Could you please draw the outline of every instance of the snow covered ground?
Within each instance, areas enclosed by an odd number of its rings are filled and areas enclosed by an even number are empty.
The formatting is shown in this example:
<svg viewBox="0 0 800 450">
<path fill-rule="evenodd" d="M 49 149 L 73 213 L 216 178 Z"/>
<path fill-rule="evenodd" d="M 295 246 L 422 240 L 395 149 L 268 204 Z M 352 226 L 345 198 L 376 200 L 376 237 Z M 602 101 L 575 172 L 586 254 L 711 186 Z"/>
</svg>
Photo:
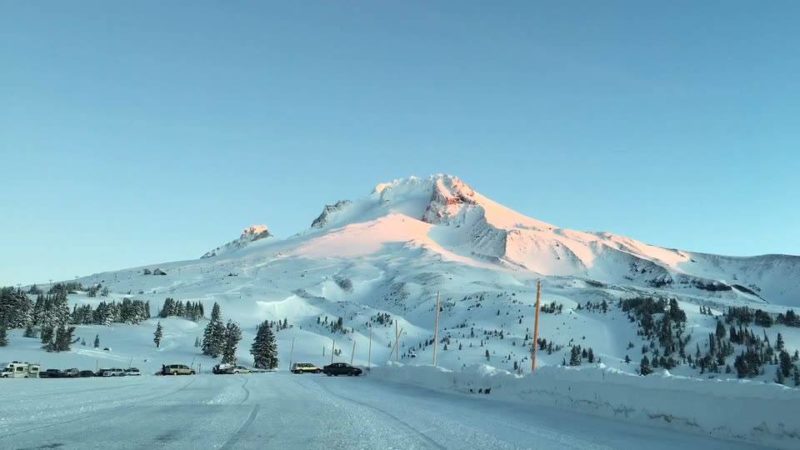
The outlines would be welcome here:
<svg viewBox="0 0 800 450">
<path fill-rule="evenodd" d="M 6 380 L 0 387 L 0 448 L 61 448 L 68 449 L 151 448 L 191 449 L 202 448 L 230 449 L 241 448 L 307 448 L 462 449 L 467 448 L 606 449 L 647 448 L 658 449 L 742 449 L 759 447 L 744 443 L 714 439 L 701 435 L 620 422 L 543 406 L 532 407 L 485 397 L 446 393 L 364 377 L 327 377 L 320 375 L 294 375 L 281 372 L 245 375 L 177 377 L 150 376 L 104 379 Z"/>
</svg>

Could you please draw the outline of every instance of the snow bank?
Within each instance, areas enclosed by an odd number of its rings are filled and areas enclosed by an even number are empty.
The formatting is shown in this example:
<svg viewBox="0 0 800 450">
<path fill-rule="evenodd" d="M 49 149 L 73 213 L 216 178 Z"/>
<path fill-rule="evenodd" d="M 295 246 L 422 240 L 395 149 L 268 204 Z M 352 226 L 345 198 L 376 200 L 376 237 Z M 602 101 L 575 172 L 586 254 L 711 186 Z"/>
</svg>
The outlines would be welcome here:
<svg viewBox="0 0 800 450">
<path fill-rule="evenodd" d="M 520 376 L 485 365 L 471 366 L 460 372 L 429 366 L 409 366 L 393 363 L 387 366 L 372 369 L 371 376 L 395 382 L 418 385 L 441 390 L 450 390 L 476 394 L 489 388 L 491 397 L 578 410 L 583 412 L 669 427 L 718 437 L 741 439 L 786 448 L 800 448 L 800 390 L 765 383 L 745 381 L 714 381 L 673 376 L 666 372 L 645 377 L 627 374 L 601 366 L 596 368 L 575 368 L 543 367 L 533 375 Z"/>
</svg>

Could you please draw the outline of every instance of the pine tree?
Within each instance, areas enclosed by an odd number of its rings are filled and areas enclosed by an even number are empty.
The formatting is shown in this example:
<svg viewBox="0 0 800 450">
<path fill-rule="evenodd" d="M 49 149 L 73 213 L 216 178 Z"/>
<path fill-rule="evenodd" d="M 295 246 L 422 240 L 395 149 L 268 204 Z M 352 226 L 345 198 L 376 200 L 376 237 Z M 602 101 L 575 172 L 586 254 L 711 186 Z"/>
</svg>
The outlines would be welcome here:
<svg viewBox="0 0 800 450">
<path fill-rule="evenodd" d="M 157 348 L 160 348 L 160 344 L 163 334 L 163 330 L 159 320 L 158 324 L 157 322 L 157 327 L 154 333 L 154 338 L 153 340 L 156 345 Z"/>
<path fill-rule="evenodd" d="M 650 365 L 650 362 L 646 355 L 644 355 L 640 363 L 640 374 L 644 376 L 649 375 L 653 371 Z"/>
<path fill-rule="evenodd" d="M 0 347 L 4 347 L 7 346 L 8 341 L 7 340 L 7 330 L 5 326 L 1 325 L 0 326 Z"/>
<path fill-rule="evenodd" d="M 242 337 L 241 330 L 237 324 L 230 320 L 229 320 L 224 329 L 224 339 L 222 351 L 222 363 L 231 364 L 235 364 L 236 360 L 236 353 L 238 344 Z"/>
<path fill-rule="evenodd" d="M 776 368 L 776 373 L 775 382 L 779 384 L 784 384 L 785 380 L 784 374 L 783 373 L 780 367 Z"/>
<path fill-rule="evenodd" d="M 779 369 L 781 372 L 783 377 L 788 377 L 790 374 L 793 367 L 790 356 L 785 350 L 781 350 L 779 354 Z"/>
<path fill-rule="evenodd" d="M 569 365 L 572 366 L 579 366 L 581 363 L 581 350 L 580 346 L 574 346 L 571 348 Z"/>
<path fill-rule="evenodd" d="M 222 322 L 220 308 L 218 304 L 214 303 L 210 320 L 204 331 L 202 346 L 202 350 L 203 354 L 216 358 L 222 353 L 225 342 L 225 327 Z"/>
<path fill-rule="evenodd" d="M 275 340 L 275 336 L 268 321 L 264 321 L 258 328 L 257 333 L 251 348 L 251 354 L 254 358 L 254 364 L 256 368 L 263 369 L 275 369 L 278 365 L 277 346 Z"/>
<path fill-rule="evenodd" d="M 96 336 L 94 342 L 94 348 L 99 348 L 100 346 L 99 334 L 96 334 Z"/>
<path fill-rule="evenodd" d="M 195 344 L 194 342 L 194 347 L 197 348 L 201 347 L 201 342 L 199 337 L 196 337 Z"/>
<path fill-rule="evenodd" d="M 55 341 L 50 343 L 47 347 L 48 351 L 57 351 L 55 352 L 69 351 L 72 341 L 72 336 L 76 327 L 68 327 L 62 323 L 56 330 Z"/>
<path fill-rule="evenodd" d="M 41 332 L 41 341 L 43 345 L 47 346 L 52 342 L 54 335 L 54 328 L 50 325 L 43 325 Z"/>
</svg>

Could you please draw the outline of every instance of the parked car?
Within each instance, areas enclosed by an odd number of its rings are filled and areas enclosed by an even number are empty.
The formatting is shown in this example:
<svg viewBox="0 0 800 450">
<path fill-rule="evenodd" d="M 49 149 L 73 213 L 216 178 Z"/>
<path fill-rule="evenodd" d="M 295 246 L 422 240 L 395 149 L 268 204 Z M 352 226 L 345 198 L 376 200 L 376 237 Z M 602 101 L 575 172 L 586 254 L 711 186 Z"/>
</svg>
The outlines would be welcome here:
<svg viewBox="0 0 800 450">
<path fill-rule="evenodd" d="M 76 368 L 69 368 L 71 369 L 67 369 L 62 372 L 62 377 L 69 378 L 75 378 L 79 377 L 80 373 L 80 371 Z"/>
<path fill-rule="evenodd" d="M 168 365 L 162 365 L 162 375 L 195 375 L 195 371 L 191 368 L 185 365 L 181 364 L 172 364 Z"/>
<path fill-rule="evenodd" d="M 140 376 L 141 374 L 140 370 L 137 368 L 129 368 L 124 370 L 126 376 Z"/>
<path fill-rule="evenodd" d="M 236 374 L 248 374 L 252 372 L 249 368 L 242 366 L 235 366 L 233 369 L 233 373 Z"/>
<path fill-rule="evenodd" d="M 359 368 L 346 363 L 334 363 L 324 367 L 322 371 L 327 375 L 330 376 L 346 375 L 351 376 L 358 376 L 362 374 L 362 370 Z"/>
<path fill-rule="evenodd" d="M 60 378 L 63 376 L 63 372 L 61 370 L 57 369 L 48 369 L 40 373 L 40 377 L 43 378 Z"/>
<path fill-rule="evenodd" d="M 315 373 L 317 374 L 322 372 L 323 370 L 313 364 L 309 363 L 294 363 L 291 367 L 291 372 L 296 374 L 309 373 Z"/>
<path fill-rule="evenodd" d="M 95 375 L 96 374 L 92 371 L 90 370 L 81 370 L 79 373 L 79 377 L 94 377 Z"/>
<path fill-rule="evenodd" d="M 232 374 L 235 366 L 231 364 L 221 363 L 220 364 L 214 365 L 212 368 L 212 373 L 215 374 Z"/>
<path fill-rule="evenodd" d="M 118 368 L 112 368 L 108 369 L 102 369 L 98 372 L 98 376 L 105 377 L 118 377 L 125 376 L 125 372 L 122 369 Z"/>
</svg>

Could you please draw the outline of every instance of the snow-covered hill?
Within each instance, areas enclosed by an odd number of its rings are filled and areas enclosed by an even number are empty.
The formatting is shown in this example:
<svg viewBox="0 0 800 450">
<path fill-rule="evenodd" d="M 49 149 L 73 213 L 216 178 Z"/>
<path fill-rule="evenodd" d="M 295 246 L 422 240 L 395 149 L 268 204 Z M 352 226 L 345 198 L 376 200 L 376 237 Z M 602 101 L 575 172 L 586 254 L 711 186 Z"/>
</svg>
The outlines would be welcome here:
<svg viewBox="0 0 800 450">
<path fill-rule="evenodd" d="M 608 366 L 635 372 L 647 341 L 616 305 L 620 298 L 655 296 L 676 298 L 687 316 L 687 348 L 708 347 L 707 335 L 714 330 L 717 317 L 729 306 L 754 306 L 776 314 L 800 303 L 800 257 L 780 255 L 738 258 L 662 248 L 610 233 L 573 231 L 530 218 L 481 195 L 455 176 L 437 175 L 426 178 L 408 178 L 380 184 L 365 198 L 328 204 L 308 229 L 285 239 L 273 238 L 265 226 L 247 228 L 238 239 L 206 253 L 201 259 L 150 265 L 167 273 L 163 276 L 144 275 L 144 267 L 101 273 L 77 280 L 85 286 L 101 284 L 111 290 L 110 299 L 129 297 L 151 301 L 154 315 L 166 297 L 203 302 L 209 312 L 213 302 L 219 302 L 224 316 L 240 322 L 246 335 L 238 354 L 245 361 L 250 340 L 259 321 L 286 319 L 291 327 L 278 333 L 282 361 L 288 362 L 292 339 L 295 343 L 292 358 L 322 363 L 329 359 L 332 340 L 342 359 L 349 360 L 355 341 L 355 363 L 385 363 L 394 342 L 395 326 L 402 331 L 400 358 L 407 361 L 431 362 L 435 297 L 440 292 L 442 303 L 440 365 L 456 369 L 482 361 L 507 369 L 529 365 L 535 279 L 543 279 L 543 303 L 561 305 L 560 313 L 543 313 L 540 336 L 555 344 L 554 352 L 541 352 L 541 365 L 561 365 L 572 345 L 588 346 Z M 773 341 L 780 331 L 791 350 L 800 347 L 800 328 L 773 327 L 765 331 Z M 190 343 L 202 332 L 202 324 L 176 327 L 175 342 Z M 117 339 L 127 342 L 126 325 L 108 329 L 110 345 Z M 580 306 L 587 302 L 613 305 L 606 313 Z M 70 301 L 94 304 L 106 299 L 76 295 Z M 698 371 L 680 365 L 674 371 L 695 376 Z M 126 357 L 135 358 L 137 350 L 125 343 Z M 345 332 L 330 328 L 341 316 Z M 91 339 L 98 330 L 91 329 L 84 338 Z"/>
</svg>

